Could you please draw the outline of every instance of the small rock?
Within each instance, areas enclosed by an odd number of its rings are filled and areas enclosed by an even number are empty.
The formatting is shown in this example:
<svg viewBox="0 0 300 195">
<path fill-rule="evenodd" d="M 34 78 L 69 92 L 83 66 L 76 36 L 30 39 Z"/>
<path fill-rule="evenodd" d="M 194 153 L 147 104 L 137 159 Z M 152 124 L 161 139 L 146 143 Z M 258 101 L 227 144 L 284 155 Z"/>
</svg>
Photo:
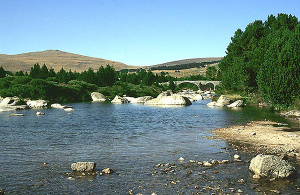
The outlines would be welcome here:
<svg viewBox="0 0 300 195">
<path fill-rule="evenodd" d="M 256 132 L 251 132 L 250 135 L 256 135 Z"/>
<path fill-rule="evenodd" d="M 171 184 L 176 185 L 177 183 L 173 181 L 171 181 Z"/>
<path fill-rule="evenodd" d="M 218 161 L 217 160 L 213 160 L 212 159 L 211 164 L 214 165 L 218 164 Z"/>
<path fill-rule="evenodd" d="M 277 194 L 280 194 L 280 191 L 276 190 L 271 190 L 269 191 Z"/>
<path fill-rule="evenodd" d="M 201 162 L 196 163 L 201 166 L 202 165 L 204 164 Z"/>
<path fill-rule="evenodd" d="M 203 166 L 207 167 L 211 167 L 212 165 L 212 164 L 206 161 L 204 161 L 203 164 Z"/>
<path fill-rule="evenodd" d="M 69 180 L 75 180 L 75 178 L 71 177 L 66 178 Z"/>
<path fill-rule="evenodd" d="M 241 157 L 237 154 L 234 155 L 234 160 L 241 160 Z"/>
<path fill-rule="evenodd" d="M 104 169 L 101 171 L 103 174 L 110 174 L 114 172 L 112 169 L 108 168 Z"/>
<path fill-rule="evenodd" d="M 75 109 L 71 108 L 67 108 L 63 110 L 68 112 L 72 111 L 75 111 Z"/>
<path fill-rule="evenodd" d="M 37 117 L 39 115 L 45 115 L 45 113 L 43 112 L 36 112 Z"/>
<path fill-rule="evenodd" d="M 10 114 L 10 116 L 24 116 L 24 114 Z"/>
<path fill-rule="evenodd" d="M 191 163 L 195 163 L 197 161 L 193 160 L 188 161 Z"/>
<path fill-rule="evenodd" d="M 260 176 L 256 174 L 255 175 L 254 174 L 252 178 L 255 179 L 260 179 Z"/>
<path fill-rule="evenodd" d="M 244 192 L 240 189 L 239 188 L 237 192 L 239 193 L 243 193 Z"/>
<path fill-rule="evenodd" d="M 182 157 L 181 157 L 177 160 L 181 161 L 185 161 L 186 160 Z"/>
<path fill-rule="evenodd" d="M 229 162 L 229 160 L 222 160 L 221 163 L 224 164 L 228 164 Z"/>
<path fill-rule="evenodd" d="M 239 178 L 238 183 L 245 183 L 245 180 L 244 179 L 240 179 Z"/>
</svg>

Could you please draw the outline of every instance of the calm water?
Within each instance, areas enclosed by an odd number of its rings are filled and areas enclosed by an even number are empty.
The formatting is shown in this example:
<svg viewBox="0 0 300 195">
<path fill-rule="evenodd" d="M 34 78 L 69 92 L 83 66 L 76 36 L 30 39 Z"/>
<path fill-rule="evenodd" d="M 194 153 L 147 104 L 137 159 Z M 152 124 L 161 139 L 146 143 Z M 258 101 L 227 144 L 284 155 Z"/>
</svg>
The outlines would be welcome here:
<svg viewBox="0 0 300 195">
<path fill-rule="evenodd" d="M 149 194 L 153 193 L 162 194 L 190 194 L 197 193 L 200 189 L 210 186 L 226 190 L 230 188 L 241 189 L 247 193 L 256 193 L 260 190 L 272 190 L 274 186 L 267 181 L 263 184 L 253 181 L 247 163 L 234 163 L 205 169 L 190 165 L 186 162 L 191 159 L 201 161 L 213 159 L 232 159 L 232 155 L 238 153 L 245 159 L 251 159 L 251 154 L 233 150 L 226 142 L 218 139 L 207 139 L 214 134 L 210 130 L 254 120 L 271 119 L 279 121 L 284 120 L 263 109 L 259 111 L 253 108 L 244 108 L 238 112 L 229 109 L 213 108 L 206 107 L 208 100 L 199 101 L 188 107 L 154 107 L 131 104 L 118 105 L 97 103 L 81 103 L 71 104 L 75 110 L 72 115 L 60 109 L 45 109 L 45 116 L 35 116 L 36 110 L 17 111 L 23 113 L 24 117 L 12 117 L 9 112 L 0 112 L 0 188 L 4 189 L 7 194 L 127 194 L 131 189 L 134 194 L 138 193 Z M 94 175 L 96 176 L 72 177 L 76 180 L 69 180 L 67 173 L 71 173 L 70 164 L 79 161 L 92 161 L 97 163 L 97 171 L 109 167 L 116 171 L 112 175 L 106 176 Z M 293 193 L 299 181 L 280 181 L 276 188 L 282 192 Z M 163 174 L 160 169 L 154 166 L 159 163 L 175 163 L 176 169 L 173 173 Z M 186 158 L 185 162 L 179 164 L 178 157 Z M 235 182 L 242 178 L 247 182 L 242 184 Z M 207 194 L 215 190 L 208 190 Z M 186 173 L 192 170 L 191 174 Z"/>
</svg>

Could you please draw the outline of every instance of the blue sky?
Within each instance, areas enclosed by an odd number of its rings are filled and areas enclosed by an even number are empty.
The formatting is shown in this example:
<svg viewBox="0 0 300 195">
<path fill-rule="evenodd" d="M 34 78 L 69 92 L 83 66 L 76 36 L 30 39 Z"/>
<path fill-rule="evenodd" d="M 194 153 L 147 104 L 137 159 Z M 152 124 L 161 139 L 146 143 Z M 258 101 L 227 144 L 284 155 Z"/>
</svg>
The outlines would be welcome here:
<svg viewBox="0 0 300 195">
<path fill-rule="evenodd" d="M 238 28 L 244 29 L 246 25 L 255 20 L 266 20 L 268 15 L 272 14 L 285 13 L 294 15 L 300 20 L 300 0 L 294 0 L 71 0 L 0 0 L 0 54 L 15 54 L 55 49 L 73 53 L 123 62 L 128 65 L 152 65 L 165 62 L 183 59 L 203 57 L 223 57 L 231 37 Z"/>
</svg>

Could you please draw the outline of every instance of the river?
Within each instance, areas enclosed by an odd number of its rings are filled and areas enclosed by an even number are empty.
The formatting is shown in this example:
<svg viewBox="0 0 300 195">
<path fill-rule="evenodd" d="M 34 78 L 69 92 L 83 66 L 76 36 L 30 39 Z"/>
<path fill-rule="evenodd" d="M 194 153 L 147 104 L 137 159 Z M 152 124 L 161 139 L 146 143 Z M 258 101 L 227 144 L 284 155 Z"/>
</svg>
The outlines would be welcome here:
<svg viewBox="0 0 300 195">
<path fill-rule="evenodd" d="M 209 100 L 203 100 L 186 107 L 156 107 L 134 104 L 124 104 L 120 105 L 97 103 L 78 103 L 70 104 L 75 110 L 72 114 L 60 109 L 44 109 L 45 116 L 36 116 L 36 110 L 22 110 L 15 113 L 23 113 L 25 116 L 10 116 L 10 112 L 0 112 L 0 188 L 8 194 L 126 194 L 130 191 L 134 194 L 140 193 L 145 194 L 194 194 L 198 192 L 209 193 L 228 193 L 239 189 L 248 194 L 277 189 L 284 193 L 293 193 L 300 181 L 294 180 L 256 182 L 248 169 L 249 163 L 245 162 L 253 157 L 253 153 L 236 150 L 231 144 L 213 137 L 213 129 L 244 123 L 248 121 L 269 119 L 282 122 L 284 119 L 267 110 L 252 108 L 244 108 L 240 110 L 233 110 L 225 108 L 210 108 L 205 106 Z M 96 172 L 109 167 L 115 171 L 112 175 L 106 175 L 70 176 L 71 171 L 70 166 L 72 162 L 91 161 L 97 163 Z M 231 160 L 234 153 L 242 156 L 243 162 L 215 166 L 211 168 L 200 167 L 188 160 L 202 161 L 215 159 L 220 160 L 226 159 Z M 154 165 L 168 163 L 174 165 L 168 170 L 161 170 L 167 167 L 158 167 Z M 181 157 L 185 158 L 183 162 L 177 161 Z M 237 182 L 243 178 L 245 182 Z"/>
</svg>

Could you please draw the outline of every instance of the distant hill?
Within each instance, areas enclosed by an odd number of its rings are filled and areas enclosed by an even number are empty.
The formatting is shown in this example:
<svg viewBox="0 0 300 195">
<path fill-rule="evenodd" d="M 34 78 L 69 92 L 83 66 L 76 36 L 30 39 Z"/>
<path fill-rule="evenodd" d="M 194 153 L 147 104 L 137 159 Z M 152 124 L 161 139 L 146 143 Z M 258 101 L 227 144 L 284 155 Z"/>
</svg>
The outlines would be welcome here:
<svg viewBox="0 0 300 195">
<path fill-rule="evenodd" d="M 52 67 L 55 71 L 59 71 L 63 67 L 67 72 L 70 68 L 73 71 L 81 72 L 90 68 L 97 70 L 101 66 L 105 66 L 109 64 L 117 70 L 133 68 L 137 68 L 139 67 L 129 66 L 123 63 L 109 60 L 98 58 L 85 56 L 77 54 L 70 53 L 57 50 L 45 50 L 45 51 L 25 53 L 21 54 L 14 55 L 10 55 L 0 54 L 0 65 L 6 70 L 14 72 L 21 70 L 26 71 L 30 71 L 30 69 L 35 63 L 39 63 L 41 65 L 46 64 L 48 68 Z"/>
<path fill-rule="evenodd" d="M 186 59 L 174 61 L 164 63 L 155 65 L 147 66 L 143 67 L 145 68 L 149 68 L 166 66 L 166 67 L 179 65 L 188 64 L 196 63 L 207 62 L 218 61 L 222 59 L 222 57 L 210 57 L 208 58 L 196 58 Z"/>
<path fill-rule="evenodd" d="M 149 66 L 129 66 L 123 63 L 94 57 L 90 57 L 82 55 L 70 53 L 58 50 L 44 50 L 46 51 L 32 52 L 27 53 L 12 55 L 0 54 L 0 64 L 5 70 L 15 72 L 21 70 L 26 71 L 30 71 L 30 69 L 35 63 L 39 63 L 41 65 L 46 64 L 48 68 L 53 68 L 57 72 L 63 67 L 67 72 L 70 68 L 73 71 L 81 72 L 86 70 L 89 68 L 96 70 L 101 66 L 105 66 L 109 64 L 114 67 L 118 71 L 124 69 L 132 70 L 134 71 L 140 68 L 151 69 L 155 67 L 161 67 L 163 66 L 168 67 L 168 70 L 172 70 L 172 66 L 174 66 L 174 70 L 178 69 L 178 65 L 207 62 L 217 61 L 222 59 L 221 57 L 203 58 L 198 58 L 179 60 L 160 64 Z"/>
</svg>

